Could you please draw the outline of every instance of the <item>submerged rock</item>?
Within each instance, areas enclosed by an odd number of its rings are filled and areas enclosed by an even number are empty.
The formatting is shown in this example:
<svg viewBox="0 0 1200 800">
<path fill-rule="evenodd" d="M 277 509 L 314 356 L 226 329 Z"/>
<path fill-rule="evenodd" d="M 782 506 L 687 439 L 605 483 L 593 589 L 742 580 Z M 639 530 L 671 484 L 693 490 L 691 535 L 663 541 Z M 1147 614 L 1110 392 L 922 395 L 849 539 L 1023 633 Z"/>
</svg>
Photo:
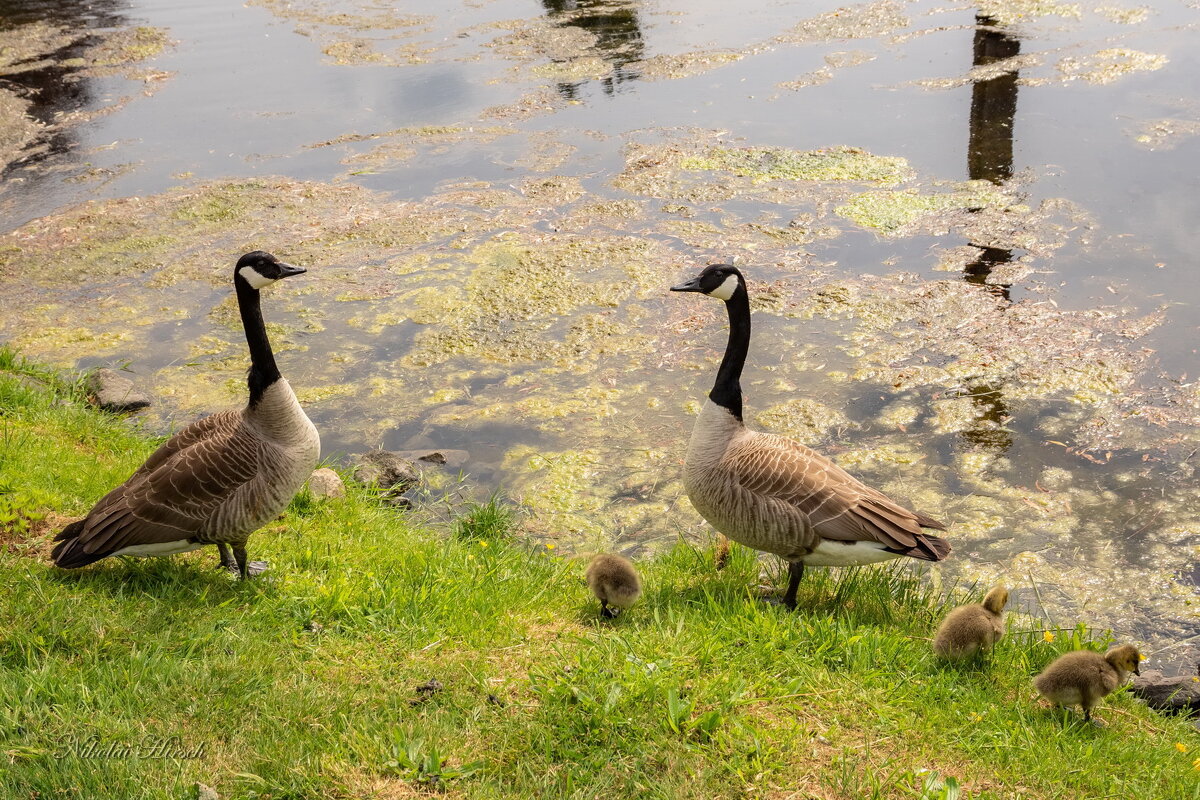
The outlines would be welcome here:
<svg viewBox="0 0 1200 800">
<path fill-rule="evenodd" d="M 102 368 L 91 374 L 87 382 L 87 391 L 94 399 L 95 404 L 103 410 L 116 413 L 130 412 L 148 407 L 152 404 L 148 395 L 137 388 L 131 380 L 109 368 Z"/>
<path fill-rule="evenodd" d="M 334 470 L 327 468 L 322 468 L 313 472 L 308 482 L 309 490 L 313 496 L 323 498 L 337 498 L 344 497 L 346 493 L 344 483 L 341 478 Z"/>
<path fill-rule="evenodd" d="M 458 449 L 425 449 L 423 450 L 415 450 L 397 451 L 395 455 L 411 461 L 455 468 L 465 465 L 470 457 L 469 451 Z"/>
</svg>

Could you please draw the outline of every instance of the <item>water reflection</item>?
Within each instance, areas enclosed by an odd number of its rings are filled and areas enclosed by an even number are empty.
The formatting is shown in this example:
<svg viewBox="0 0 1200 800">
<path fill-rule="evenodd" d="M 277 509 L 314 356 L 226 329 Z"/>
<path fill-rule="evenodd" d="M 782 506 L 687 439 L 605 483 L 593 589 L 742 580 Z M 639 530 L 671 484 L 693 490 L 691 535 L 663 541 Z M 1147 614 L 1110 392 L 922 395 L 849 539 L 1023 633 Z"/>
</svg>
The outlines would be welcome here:
<svg viewBox="0 0 1200 800">
<path fill-rule="evenodd" d="M 70 127 L 57 124 L 65 114 L 93 108 L 97 105 L 93 81 L 78 75 L 78 68 L 62 65 L 82 58 L 95 40 L 85 32 L 93 29 L 118 27 L 127 24 L 123 12 L 125 5 L 114 0 L 93 0 L 89 2 L 50 2 L 46 0 L 0 1 L 0 23 L 8 32 L 17 53 L 0 79 L 0 87 L 28 101 L 27 115 L 45 127 L 45 133 L 25 151 L 24 156 L 5 167 L 6 174 L 17 168 L 72 150 L 78 143 Z M 61 35 L 34 26 L 39 25 L 63 31 Z M 27 40 L 22 26 L 30 26 Z M 28 177 L 35 181 L 39 178 L 35 172 Z"/>
<path fill-rule="evenodd" d="M 613 95 L 618 85 L 638 78 L 638 72 L 627 68 L 629 64 L 644 59 L 644 41 L 635 3 L 630 0 L 541 0 L 549 17 L 561 26 L 574 26 L 594 35 L 597 39 L 592 49 L 594 54 L 612 65 L 612 72 L 598 81 L 606 95 Z M 556 89 L 565 99 L 576 99 L 586 81 L 561 81 L 556 84 Z"/>
<path fill-rule="evenodd" d="M 974 180 L 986 180 L 1002 186 L 1013 174 L 1014 123 L 1017 105 L 1018 75 L 1014 69 L 973 83 L 967 155 L 968 177 Z M 1013 436 L 1005 426 L 1011 416 L 1000 385 L 976 385 L 971 387 L 970 396 L 978 411 L 979 424 L 963 431 L 960 436 L 970 445 L 1005 452 L 1013 445 Z M 973 45 L 973 67 L 978 68 L 1017 56 L 1020 51 L 1020 41 L 996 27 L 995 19 L 977 13 Z M 988 282 L 995 268 L 1013 262 L 1013 250 L 970 243 L 980 251 L 978 257 L 964 267 L 964 279 L 971 283 L 987 287 L 1001 296 L 1006 303 L 1011 301 L 1011 284 Z"/>
<path fill-rule="evenodd" d="M 1013 169 L 1014 120 L 1017 106 L 1018 72 L 1013 70 L 973 83 L 967 155 L 969 179 L 986 180 L 1000 186 L 1012 177 Z M 1019 55 L 1021 41 L 996 27 L 995 19 L 977 13 L 973 45 L 973 67 L 978 68 Z M 964 268 L 964 277 L 970 283 L 993 286 L 1006 300 L 1010 299 L 1010 284 L 988 284 L 988 279 L 995 268 L 1013 261 L 1013 250 L 977 245 L 980 249 L 979 257 Z"/>
</svg>

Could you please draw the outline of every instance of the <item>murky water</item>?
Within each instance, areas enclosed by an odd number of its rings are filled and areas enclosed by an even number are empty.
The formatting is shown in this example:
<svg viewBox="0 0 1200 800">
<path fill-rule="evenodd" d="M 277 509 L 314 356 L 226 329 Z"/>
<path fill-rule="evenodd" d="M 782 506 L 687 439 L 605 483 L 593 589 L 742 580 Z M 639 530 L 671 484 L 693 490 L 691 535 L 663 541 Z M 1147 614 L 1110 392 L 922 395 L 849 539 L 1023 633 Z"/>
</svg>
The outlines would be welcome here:
<svg viewBox="0 0 1200 800">
<path fill-rule="evenodd" d="M 247 5 L 6 2 L 0 54 L 0 153 L 10 160 L 0 197 L 7 235 L 0 243 L 0 335 L 36 357 L 67 365 L 125 364 L 163 399 L 147 423 L 157 429 L 240 399 L 245 358 L 226 282 L 235 255 L 260 246 L 311 268 L 309 275 L 272 291 L 265 304 L 282 365 L 322 431 L 327 453 L 434 446 L 469 450 L 468 472 L 483 486 L 500 485 L 536 510 L 529 535 L 637 548 L 705 533 L 679 486 L 683 445 L 725 339 L 719 304 L 665 294 L 669 284 L 711 258 L 736 259 L 755 282 L 755 339 L 745 382 L 749 418 L 817 446 L 878 486 L 953 524 L 956 558 L 943 569 L 945 579 L 1008 580 L 1018 602 L 1068 626 L 1076 617 L 1142 637 L 1179 665 L 1195 654 L 1182 640 L 1197 634 L 1195 557 L 1200 550 L 1200 494 L 1194 476 L 1200 424 L 1196 345 L 1200 283 L 1193 278 L 1190 233 L 1200 210 L 1195 178 L 1200 146 L 1200 3 L 880 2 L 852 6 L 783 0 L 751 7 L 712 2 L 471 0 L 430 15 L 425 4 L 256 0 Z"/>
</svg>

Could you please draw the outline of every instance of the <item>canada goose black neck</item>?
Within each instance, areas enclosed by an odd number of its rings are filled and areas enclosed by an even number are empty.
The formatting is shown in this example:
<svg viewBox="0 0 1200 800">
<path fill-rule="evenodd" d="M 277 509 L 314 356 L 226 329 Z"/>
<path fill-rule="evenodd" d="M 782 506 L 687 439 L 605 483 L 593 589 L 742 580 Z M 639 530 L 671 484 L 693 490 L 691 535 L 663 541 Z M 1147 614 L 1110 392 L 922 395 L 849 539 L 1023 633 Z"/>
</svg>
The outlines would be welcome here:
<svg viewBox="0 0 1200 800">
<path fill-rule="evenodd" d="M 251 363 L 248 375 L 249 404 L 252 408 L 257 405 L 266 390 L 281 377 L 267 334 L 260 303 L 260 291 L 251 286 L 241 274 L 235 274 L 235 286 L 239 310 L 250 355 Z"/>
<path fill-rule="evenodd" d="M 710 400 L 728 410 L 737 420 L 742 421 L 742 391 L 740 385 L 740 378 L 748 353 L 751 331 L 751 318 L 748 295 L 743 279 L 739 274 L 737 288 L 725 302 L 729 318 L 729 336 L 725 353 L 717 373 L 713 388 L 709 394 Z"/>
</svg>

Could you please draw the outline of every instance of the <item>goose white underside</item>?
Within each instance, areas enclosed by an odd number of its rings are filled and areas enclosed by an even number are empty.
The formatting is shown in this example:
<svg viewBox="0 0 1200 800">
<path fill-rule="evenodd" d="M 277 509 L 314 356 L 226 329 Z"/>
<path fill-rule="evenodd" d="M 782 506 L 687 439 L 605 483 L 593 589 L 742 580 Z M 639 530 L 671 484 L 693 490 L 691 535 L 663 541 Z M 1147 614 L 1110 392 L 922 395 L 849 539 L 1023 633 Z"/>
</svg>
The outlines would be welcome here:
<svg viewBox="0 0 1200 800">
<path fill-rule="evenodd" d="M 167 556 L 191 551 L 203 548 L 203 544 L 184 539 L 172 542 L 135 545 L 123 548 L 113 553 L 114 556 L 154 557 Z"/>
<path fill-rule="evenodd" d="M 812 552 L 800 560 L 807 566 L 833 566 L 838 567 L 874 564 L 898 558 L 901 554 L 885 550 L 883 545 L 877 542 L 862 542 L 844 543 L 837 541 L 824 540 Z"/>
</svg>

